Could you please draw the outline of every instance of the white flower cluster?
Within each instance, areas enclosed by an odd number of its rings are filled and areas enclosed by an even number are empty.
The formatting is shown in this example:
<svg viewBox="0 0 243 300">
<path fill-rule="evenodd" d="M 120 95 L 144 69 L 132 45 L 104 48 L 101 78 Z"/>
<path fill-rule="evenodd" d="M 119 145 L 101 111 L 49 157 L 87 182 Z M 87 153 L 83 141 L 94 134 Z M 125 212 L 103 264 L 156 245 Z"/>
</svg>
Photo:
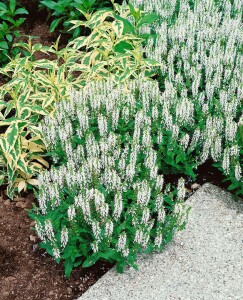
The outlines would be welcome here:
<svg viewBox="0 0 243 300">
<path fill-rule="evenodd" d="M 39 229 L 39 236 L 52 242 L 57 257 L 57 247 L 61 250 L 65 248 L 72 235 L 72 227 L 78 226 L 82 220 L 89 229 L 93 240 L 89 241 L 93 252 L 98 252 L 101 242 L 116 240 L 116 244 L 112 246 L 125 257 L 129 255 L 128 239 L 144 248 L 154 241 L 150 234 L 153 227 L 163 228 L 165 219 L 165 214 L 163 193 L 164 183 L 163 175 L 159 173 L 158 158 L 153 146 L 157 144 L 158 130 L 165 130 L 167 125 L 163 123 L 164 117 L 164 100 L 160 93 L 157 82 L 141 78 L 123 85 L 116 85 L 110 81 L 104 82 L 92 82 L 79 92 L 72 91 L 70 104 L 63 102 L 56 106 L 56 119 L 46 118 L 43 127 L 49 149 L 53 152 L 60 152 L 59 162 L 62 158 L 64 163 L 41 174 L 39 178 L 40 185 L 39 202 L 42 214 L 48 218 L 49 213 L 65 204 L 66 214 L 66 220 L 70 223 L 70 227 L 66 224 L 61 230 L 61 237 L 60 246 L 55 243 L 54 234 L 49 220 L 44 229 L 44 235 Z M 134 236 L 127 238 L 127 233 L 125 229 L 120 233 L 115 230 L 116 226 L 122 222 L 129 222 L 134 226 Z M 156 247 L 162 243 L 162 236 L 159 232 L 156 241 Z M 73 196 L 73 200 L 66 194 L 67 189 Z M 180 195 L 184 192 L 181 186 Z"/>
<path fill-rule="evenodd" d="M 240 156 L 233 155 L 230 149 L 234 145 L 242 146 L 237 135 L 240 126 L 240 118 L 242 114 L 243 86 L 243 57 L 242 53 L 243 33 L 242 19 L 243 1 L 239 0 L 224 0 L 220 1 L 208 0 L 193 1 L 187 0 L 179 0 L 179 12 L 176 11 L 178 0 L 133 0 L 132 3 L 147 12 L 155 12 L 160 16 L 160 20 L 157 24 L 147 25 L 141 28 L 142 32 L 151 33 L 151 29 L 157 33 L 156 42 L 152 37 L 146 47 L 146 55 L 150 58 L 155 59 L 161 63 L 161 74 L 165 77 L 162 97 L 165 103 L 164 112 L 164 122 L 174 133 L 174 138 L 184 130 L 185 126 L 191 128 L 190 137 L 185 133 L 181 138 L 180 143 L 184 149 L 194 150 L 197 146 L 200 150 L 199 164 L 210 158 L 217 162 L 221 162 L 225 174 L 235 171 L 235 177 L 238 181 L 242 181 L 242 176 Z"/>
</svg>

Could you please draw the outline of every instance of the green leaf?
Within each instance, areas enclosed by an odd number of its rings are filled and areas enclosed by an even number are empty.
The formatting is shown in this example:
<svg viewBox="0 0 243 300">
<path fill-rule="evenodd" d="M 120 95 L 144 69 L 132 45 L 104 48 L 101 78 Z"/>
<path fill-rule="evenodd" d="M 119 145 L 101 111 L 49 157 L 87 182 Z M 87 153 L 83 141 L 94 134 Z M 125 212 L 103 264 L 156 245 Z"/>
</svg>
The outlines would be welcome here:
<svg viewBox="0 0 243 300">
<path fill-rule="evenodd" d="M 134 17 L 136 21 L 138 20 L 141 14 L 141 11 L 140 10 L 135 8 L 130 2 L 128 5 L 130 9 L 130 14 Z"/>
<path fill-rule="evenodd" d="M 19 8 L 15 11 L 15 15 L 20 14 L 28 14 L 28 11 L 24 8 Z"/>
<path fill-rule="evenodd" d="M 228 188 L 229 191 L 236 189 L 238 186 L 237 182 L 235 182 L 231 184 Z"/>
<path fill-rule="evenodd" d="M 114 48 L 115 52 L 124 53 L 126 53 L 126 50 L 131 50 L 133 49 L 131 44 L 128 43 L 124 41 L 119 42 L 118 44 L 116 44 Z"/>
<path fill-rule="evenodd" d="M 13 40 L 13 38 L 11 34 L 7 34 L 6 37 L 6 39 L 10 42 L 14 41 Z"/>
<path fill-rule="evenodd" d="M 31 175 L 32 173 L 31 171 L 23 160 L 20 158 L 17 163 L 18 168 L 23 172 L 26 174 Z"/>
<path fill-rule="evenodd" d="M 45 109 L 39 106 L 35 105 L 31 105 L 27 106 L 26 104 L 25 109 L 28 109 L 32 112 L 43 115 L 47 115 L 48 113 Z"/>
<path fill-rule="evenodd" d="M 82 264 L 82 260 L 80 260 L 76 261 L 73 265 L 75 267 L 77 267 L 81 265 Z"/>
<path fill-rule="evenodd" d="M 89 257 L 83 262 L 82 267 L 89 267 L 96 263 L 97 262 L 99 258 L 99 254 L 97 253 L 92 254 L 90 257 Z"/>
<path fill-rule="evenodd" d="M 9 5 L 10 11 L 13 13 L 15 9 L 16 5 L 16 0 L 10 0 Z"/>
<path fill-rule="evenodd" d="M 50 31 L 51 33 L 55 31 L 55 30 L 59 24 L 64 18 L 63 16 L 62 18 L 54 19 L 50 25 Z"/>
<path fill-rule="evenodd" d="M 65 275 L 68 279 L 69 278 L 71 274 L 73 267 L 73 263 L 71 259 L 72 258 L 68 258 L 66 259 L 65 259 L 64 263 Z"/>
<path fill-rule="evenodd" d="M 27 18 L 20 18 L 16 21 L 15 26 L 18 27 L 22 24 L 23 24 L 26 19 Z"/>
<path fill-rule="evenodd" d="M 0 11 L 5 11 L 3 12 L 8 11 L 7 7 L 4 3 L 0 2 Z"/>
<path fill-rule="evenodd" d="M 114 259 L 117 253 L 114 249 L 107 249 L 107 251 L 103 253 L 101 253 L 99 254 L 100 258 L 102 258 L 106 260 L 109 260 Z"/>
<path fill-rule="evenodd" d="M 18 138 L 19 134 L 19 132 L 18 123 L 15 123 L 11 124 L 6 133 L 7 133 L 7 141 L 10 146 L 10 149 L 13 148 Z"/>
<path fill-rule="evenodd" d="M 50 9 L 55 9 L 56 3 L 56 2 L 48 0 L 46 1 L 40 1 L 41 6 L 45 6 Z"/>
<path fill-rule="evenodd" d="M 135 34 L 135 29 L 131 22 L 128 20 L 117 15 L 115 15 L 115 19 L 122 21 L 124 25 L 123 32 L 123 34 L 130 33 Z"/>
<path fill-rule="evenodd" d="M 81 30 L 82 29 L 78 27 L 78 28 L 75 29 L 73 33 L 73 37 L 76 38 L 80 35 Z"/>
<path fill-rule="evenodd" d="M 150 24 L 158 20 L 159 18 L 160 17 L 156 14 L 145 14 L 147 15 L 143 15 L 139 20 L 137 25 L 138 27 L 138 28 L 145 24 Z"/>
<path fill-rule="evenodd" d="M 7 42 L 5 41 L 1 41 L 0 44 L 0 49 L 8 49 L 9 47 Z"/>
<path fill-rule="evenodd" d="M 154 66 L 158 66 L 161 64 L 157 62 L 159 61 L 157 61 L 152 59 L 147 58 L 143 60 L 147 63 L 149 64 L 147 65 Z"/>
<path fill-rule="evenodd" d="M 118 273 L 123 273 L 124 271 L 124 270 L 126 263 L 127 262 L 123 261 L 118 263 L 117 262 L 116 269 Z"/>
<path fill-rule="evenodd" d="M 14 194 L 14 187 L 13 186 L 9 184 L 7 188 L 7 194 L 10 199 L 13 200 Z"/>
</svg>

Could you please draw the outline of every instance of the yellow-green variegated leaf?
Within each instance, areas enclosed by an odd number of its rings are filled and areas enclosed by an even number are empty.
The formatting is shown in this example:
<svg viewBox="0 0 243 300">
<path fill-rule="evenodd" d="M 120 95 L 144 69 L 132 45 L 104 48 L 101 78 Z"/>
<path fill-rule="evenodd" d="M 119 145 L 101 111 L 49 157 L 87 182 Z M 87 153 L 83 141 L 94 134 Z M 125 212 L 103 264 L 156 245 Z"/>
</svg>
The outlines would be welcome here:
<svg viewBox="0 0 243 300">
<path fill-rule="evenodd" d="M 68 46 L 72 46 L 73 48 L 78 50 L 79 49 L 86 46 L 87 44 L 87 37 L 80 36 L 82 37 L 79 37 L 74 40 L 68 44 Z"/>
<path fill-rule="evenodd" d="M 39 185 L 39 183 L 38 179 L 34 179 L 30 178 L 31 179 L 27 179 L 27 183 L 28 183 L 35 186 Z"/>
<path fill-rule="evenodd" d="M 144 64 L 149 67 L 159 66 L 163 65 L 157 61 L 152 59 L 147 58 L 145 59 L 144 60 Z"/>
<path fill-rule="evenodd" d="M 73 26 L 68 30 L 70 31 L 76 29 L 76 28 L 81 26 L 85 26 L 88 24 L 84 21 L 74 20 L 71 20 L 70 23 L 75 25 Z"/>
<path fill-rule="evenodd" d="M 6 107 L 6 102 L 4 101 L 0 101 L 0 110 L 1 110 Z M 1 97 L 1 96 L 0 95 L 0 97 Z"/>
<path fill-rule="evenodd" d="M 39 127 L 38 127 L 34 125 L 31 125 L 31 123 L 28 127 L 28 131 L 31 132 L 37 136 L 38 136 L 38 138 L 42 139 L 42 132 Z"/>
<path fill-rule="evenodd" d="M 38 68 L 50 70 L 54 69 L 52 68 L 58 69 L 58 65 L 56 61 L 52 61 L 45 59 L 39 59 L 41 60 L 37 60 L 35 63 L 35 69 L 36 67 Z"/>
<path fill-rule="evenodd" d="M 42 115 L 47 115 L 48 113 L 49 112 L 40 106 L 34 105 L 27 105 L 26 104 L 25 109 L 27 109 L 33 113 L 34 113 Z"/>
<path fill-rule="evenodd" d="M 5 135 L 1 135 L 0 138 L 0 148 L 1 148 L 3 152 L 7 152 L 8 151 L 8 147 L 9 147 L 6 139 L 6 135 L 4 134 Z"/>
<path fill-rule="evenodd" d="M 132 69 L 126 69 L 124 73 L 120 76 L 119 77 L 119 81 L 123 81 L 122 82 L 126 80 L 131 77 L 134 73 L 135 71 Z"/>
<path fill-rule="evenodd" d="M 93 14 L 90 19 L 86 24 L 86 26 L 91 28 L 95 28 L 101 24 L 109 17 L 114 17 L 114 12 L 111 10 L 99 10 Z"/>
<path fill-rule="evenodd" d="M 65 75 L 66 71 L 65 73 L 66 67 L 64 63 L 63 65 L 61 65 L 58 69 L 57 74 L 56 78 L 57 76 L 57 81 L 59 82 L 63 82 L 65 79 Z"/>
<path fill-rule="evenodd" d="M 108 74 L 108 72 L 106 68 L 104 68 L 108 65 L 107 64 L 106 62 L 98 62 L 100 63 L 96 63 L 94 66 L 90 68 L 90 72 L 87 74 L 88 76 L 87 78 L 90 80 L 100 76 L 99 75 L 100 73 L 104 73 Z"/>
<path fill-rule="evenodd" d="M 23 178 L 18 184 L 17 182 L 18 192 L 19 194 L 22 190 L 26 191 L 27 185 L 25 180 Z"/>
<path fill-rule="evenodd" d="M 21 110 L 25 105 L 25 104 L 29 102 L 30 91 L 28 90 L 29 91 L 25 91 L 21 94 L 16 97 L 17 99 L 17 107 L 18 105 Z"/>
<path fill-rule="evenodd" d="M 28 144 L 28 148 L 31 153 L 40 152 L 44 152 L 45 148 L 43 145 L 39 145 L 36 143 L 30 141 Z"/>
<path fill-rule="evenodd" d="M 1 174 L 0 177 L 0 186 L 4 183 L 6 176 L 6 174 Z"/>
<path fill-rule="evenodd" d="M 112 28 L 114 31 L 117 37 L 121 37 L 123 33 L 124 27 L 124 23 L 120 20 L 114 20 L 112 23 Z"/>
<path fill-rule="evenodd" d="M 6 132 L 6 140 L 9 146 L 9 149 L 12 149 L 14 146 L 16 142 L 19 137 L 19 130 L 18 123 L 16 122 L 14 123 L 12 123 L 8 128 Z"/>
<path fill-rule="evenodd" d="M 46 109 L 51 106 L 55 103 L 55 97 L 54 99 L 53 95 L 48 96 L 48 94 L 43 101 L 42 104 L 43 109 Z"/>
<path fill-rule="evenodd" d="M 42 85 L 47 88 L 47 87 L 50 88 L 52 87 L 52 83 L 49 78 L 46 77 L 48 76 L 41 74 L 43 73 L 38 73 L 38 78 L 37 76 L 36 81 Z"/>
<path fill-rule="evenodd" d="M 4 117 L 6 118 L 13 109 L 15 109 L 15 101 L 13 100 L 9 100 L 6 104 L 6 108 L 4 112 Z"/>
<path fill-rule="evenodd" d="M 18 169 L 24 173 L 26 174 L 30 174 L 31 176 L 32 172 L 31 170 L 28 166 L 26 162 L 23 158 L 23 155 L 22 158 L 21 156 L 17 162 L 16 169 Z"/>
<path fill-rule="evenodd" d="M 91 51 L 93 52 L 88 52 L 84 57 L 82 61 L 82 64 L 87 66 L 91 66 L 92 65 L 96 62 L 97 64 L 97 58 L 98 58 L 100 54 L 99 51 L 95 50 Z M 89 69 L 86 70 L 89 71 Z"/>
<path fill-rule="evenodd" d="M 10 167 L 9 163 L 7 166 L 7 171 L 8 179 L 10 182 L 10 187 L 12 182 L 13 183 L 15 181 L 17 174 L 16 175 L 16 170 Z"/>
<path fill-rule="evenodd" d="M 43 169 L 43 165 L 40 164 L 36 162 L 32 162 L 31 164 L 31 168 L 33 171 L 34 172 L 38 172 Z"/>
<path fill-rule="evenodd" d="M 32 158 L 38 161 L 47 168 L 49 168 L 49 163 L 40 156 L 32 156 Z"/>
</svg>

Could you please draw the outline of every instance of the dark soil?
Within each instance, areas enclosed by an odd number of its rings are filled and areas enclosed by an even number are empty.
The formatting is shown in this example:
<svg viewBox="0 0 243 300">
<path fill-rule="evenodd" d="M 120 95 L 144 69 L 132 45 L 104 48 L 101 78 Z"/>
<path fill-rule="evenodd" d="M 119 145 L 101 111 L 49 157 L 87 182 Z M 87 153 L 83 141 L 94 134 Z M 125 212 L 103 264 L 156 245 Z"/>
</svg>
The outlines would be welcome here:
<svg viewBox="0 0 243 300">
<path fill-rule="evenodd" d="M 195 182 L 189 177 L 185 175 L 180 174 L 176 174 L 164 175 L 165 181 L 166 183 L 170 183 L 175 186 L 176 186 L 178 181 L 180 177 L 184 177 L 185 181 L 185 185 L 188 193 L 187 197 L 190 197 L 193 192 L 194 192 L 193 183 L 197 182 L 196 183 L 198 187 L 197 188 L 205 183 L 211 183 L 223 189 L 227 190 L 230 184 L 230 182 L 229 181 L 225 181 L 225 177 L 217 168 L 212 165 L 214 161 L 210 160 L 209 160 L 204 163 L 205 164 L 200 165 L 196 171 L 196 178 Z"/>
<path fill-rule="evenodd" d="M 48 13 L 46 9 L 38 9 L 38 1 L 34 1 L 22 0 L 21 2 L 24 7 L 28 10 L 29 14 L 26 19 L 21 28 L 21 32 L 22 36 L 21 39 L 27 43 L 29 36 L 33 37 L 32 44 L 41 44 L 45 46 L 50 46 L 55 43 L 59 36 L 60 35 L 59 47 L 62 48 L 66 46 L 71 35 L 62 33 L 56 31 L 51 34 L 49 28 L 52 20 L 48 17 Z M 57 58 L 55 56 L 51 57 L 52 56 L 39 52 L 35 52 L 35 59 L 49 58 L 49 60 Z"/>
<path fill-rule="evenodd" d="M 38 241 L 34 235 L 33 227 L 34 223 L 27 217 L 26 208 L 31 208 L 34 201 L 34 197 L 31 193 L 27 198 L 17 198 L 12 203 L 4 197 L 0 197 L 0 300 L 30 300 L 34 299 L 43 300 L 51 300 L 56 299 L 60 300 L 69 299 L 76 299 L 81 295 L 103 275 L 108 270 L 113 266 L 111 264 L 100 262 L 89 268 L 79 268 L 74 271 L 69 279 L 65 279 L 62 265 L 58 265 L 53 259 L 42 250 L 38 248 Z"/>
</svg>

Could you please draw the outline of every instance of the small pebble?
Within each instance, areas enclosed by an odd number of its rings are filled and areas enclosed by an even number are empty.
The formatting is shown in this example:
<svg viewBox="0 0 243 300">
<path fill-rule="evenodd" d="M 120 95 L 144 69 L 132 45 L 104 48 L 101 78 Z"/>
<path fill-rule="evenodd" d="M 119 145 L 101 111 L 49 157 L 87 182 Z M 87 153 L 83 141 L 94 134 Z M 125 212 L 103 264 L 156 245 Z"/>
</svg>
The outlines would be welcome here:
<svg viewBox="0 0 243 300">
<path fill-rule="evenodd" d="M 11 202 L 9 198 L 8 200 L 4 201 L 4 205 L 6 206 L 10 206 Z"/>
<path fill-rule="evenodd" d="M 38 249 L 38 244 L 35 244 L 31 247 L 33 248 L 33 252 L 36 252 Z"/>
<path fill-rule="evenodd" d="M 9 292 L 7 291 L 6 291 L 2 293 L 3 298 L 4 297 L 8 297 L 9 296 Z"/>
<path fill-rule="evenodd" d="M 16 280 L 16 278 L 12 276 L 10 276 L 5 279 L 8 281 L 12 281 Z"/>
<path fill-rule="evenodd" d="M 72 288 L 68 287 L 67 289 L 68 293 L 72 293 Z"/>
<path fill-rule="evenodd" d="M 35 221 L 32 221 L 30 224 L 31 227 L 34 227 L 35 225 Z"/>
<path fill-rule="evenodd" d="M 23 209 L 26 208 L 27 204 L 24 202 L 20 202 L 22 201 L 16 203 L 16 207 L 23 208 Z"/>
<path fill-rule="evenodd" d="M 54 291 L 50 291 L 49 294 L 49 296 L 53 296 L 54 295 Z"/>
<path fill-rule="evenodd" d="M 31 240 L 29 241 L 36 242 L 36 237 L 34 235 L 30 235 L 29 239 Z"/>
<path fill-rule="evenodd" d="M 16 202 L 21 202 L 25 201 L 25 198 L 19 197 L 15 197 L 14 200 Z"/>
<path fill-rule="evenodd" d="M 191 185 L 191 189 L 194 190 L 198 189 L 200 186 L 200 184 L 196 183 L 194 183 Z"/>
</svg>

